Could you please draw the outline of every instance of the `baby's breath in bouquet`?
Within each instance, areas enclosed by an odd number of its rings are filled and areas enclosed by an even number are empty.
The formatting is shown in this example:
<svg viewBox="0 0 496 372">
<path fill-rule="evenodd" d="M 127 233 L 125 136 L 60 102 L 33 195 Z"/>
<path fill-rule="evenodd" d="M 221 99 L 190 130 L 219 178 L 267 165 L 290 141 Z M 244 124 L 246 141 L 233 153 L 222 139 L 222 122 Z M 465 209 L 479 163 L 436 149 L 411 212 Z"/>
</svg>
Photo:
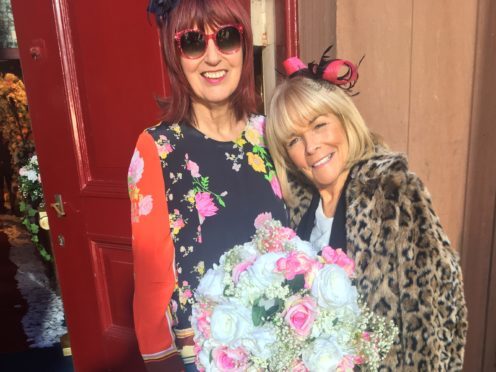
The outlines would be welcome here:
<svg viewBox="0 0 496 372">
<path fill-rule="evenodd" d="M 390 348 L 397 333 L 396 327 L 390 322 L 371 313 L 360 298 L 352 281 L 355 263 L 340 249 L 326 247 L 319 252 L 309 243 L 298 238 L 293 230 L 284 227 L 267 213 L 259 216 L 255 222 L 256 232 L 251 241 L 234 247 L 221 257 L 219 264 L 208 270 L 200 282 L 195 294 L 195 304 L 193 308 L 192 323 L 195 333 L 196 364 L 200 371 L 351 371 L 358 364 L 362 370 L 375 370 Z"/>
</svg>

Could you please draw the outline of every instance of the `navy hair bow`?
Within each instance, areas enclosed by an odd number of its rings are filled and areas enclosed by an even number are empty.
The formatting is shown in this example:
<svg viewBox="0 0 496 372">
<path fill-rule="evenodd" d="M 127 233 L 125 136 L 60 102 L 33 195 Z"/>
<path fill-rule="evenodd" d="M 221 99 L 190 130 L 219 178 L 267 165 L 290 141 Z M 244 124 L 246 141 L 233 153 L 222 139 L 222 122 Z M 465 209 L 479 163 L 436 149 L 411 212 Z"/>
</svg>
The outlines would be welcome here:
<svg viewBox="0 0 496 372">
<path fill-rule="evenodd" d="M 179 2 L 179 0 L 150 0 L 147 9 L 147 13 L 153 13 L 155 16 L 158 24 L 163 23 L 167 18 L 169 14 L 175 7 Z"/>
</svg>

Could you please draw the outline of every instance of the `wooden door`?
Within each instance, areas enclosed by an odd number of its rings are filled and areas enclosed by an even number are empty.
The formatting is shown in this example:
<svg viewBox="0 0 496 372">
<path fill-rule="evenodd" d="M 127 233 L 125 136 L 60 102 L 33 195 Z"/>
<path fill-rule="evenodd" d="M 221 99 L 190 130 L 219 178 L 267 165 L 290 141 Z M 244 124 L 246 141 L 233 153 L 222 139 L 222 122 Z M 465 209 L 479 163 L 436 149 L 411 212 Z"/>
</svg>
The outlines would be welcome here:
<svg viewBox="0 0 496 372">
<path fill-rule="evenodd" d="M 154 98 L 165 95 L 169 89 L 160 51 L 158 32 L 152 20 L 147 20 L 146 9 L 148 0 L 118 2 L 107 0 L 92 1 L 82 0 L 12 0 L 21 60 L 27 91 L 44 192 L 47 203 L 54 203 L 56 194 L 61 195 L 66 215 L 60 218 L 52 207 L 48 211 L 57 269 L 71 342 L 75 370 L 80 371 L 143 371 L 144 367 L 138 351 L 133 325 L 132 312 L 133 278 L 130 221 L 130 207 L 127 195 L 127 169 L 138 134 L 146 127 L 156 123 L 159 115 Z M 241 1 L 249 10 L 249 0 Z"/>
<path fill-rule="evenodd" d="M 141 130 L 157 121 L 158 115 L 154 97 L 167 92 L 162 64 L 157 30 L 146 14 L 147 0 L 121 2 L 109 1 L 40 0 L 34 1 L 12 0 L 24 78 L 26 83 L 35 139 L 45 195 L 48 203 L 53 203 L 55 194 L 61 194 L 66 215 L 60 219 L 53 209 L 48 210 L 56 262 L 72 347 L 74 364 L 77 371 L 141 371 L 143 367 L 134 336 L 131 304 L 133 289 L 129 207 L 126 182 L 127 169 L 137 136 Z"/>
</svg>

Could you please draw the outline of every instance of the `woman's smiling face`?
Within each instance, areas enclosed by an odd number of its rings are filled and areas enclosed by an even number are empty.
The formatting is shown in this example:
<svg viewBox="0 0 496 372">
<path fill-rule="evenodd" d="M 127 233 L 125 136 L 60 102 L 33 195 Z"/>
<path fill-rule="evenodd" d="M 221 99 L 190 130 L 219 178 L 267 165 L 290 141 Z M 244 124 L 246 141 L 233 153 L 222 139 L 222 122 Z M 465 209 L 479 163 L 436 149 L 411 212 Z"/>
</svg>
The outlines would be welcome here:
<svg viewBox="0 0 496 372">
<path fill-rule="evenodd" d="M 322 115 L 316 118 L 288 139 L 286 146 L 288 154 L 297 169 L 301 171 L 316 187 L 319 191 L 333 187 L 340 176 L 343 177 L 348 156 L 348 142 L 346 133 L 341 122 L 334 114 L 331 113 L 326 115 Z"/>
<path fill-rule="evenodd" d="M 243 52 L 241 47 L 233 53 L 228 54 L 220 52 L 215 45 L 213 40 L 208 40 L 207 48 L 205 54 L 199 58 L 195 59 L 189 59 L 181 56 L 180 60 L 183 71 L 195 95 L 195 100 L 204 103 L 208 105 L 213 104 L 220 105 L 229 103 L 229 99 L 238 86 L 241 75 L 243 63 Z M 217 30 L 206 26 L 205 32 L 209 34 Z"/>
</svg>

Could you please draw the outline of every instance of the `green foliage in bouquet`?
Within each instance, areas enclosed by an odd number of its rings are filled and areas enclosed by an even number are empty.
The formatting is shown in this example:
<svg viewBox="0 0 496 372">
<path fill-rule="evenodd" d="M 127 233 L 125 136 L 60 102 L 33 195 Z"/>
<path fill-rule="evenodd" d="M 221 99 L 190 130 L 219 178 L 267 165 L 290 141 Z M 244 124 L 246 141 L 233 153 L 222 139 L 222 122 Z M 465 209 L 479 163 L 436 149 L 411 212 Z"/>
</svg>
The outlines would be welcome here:
<svg viewBox="0 0 496 372">
<path fill-rule="evenodd" d="M 45 205 L 44 198 L 41 186 L 41 181 L 39 173 L 39 167 L 37 157 L 35 154 L 25 166 L 21 167 L 19 174 L 20 187 L 19 188 L 22 199 L 19 206 L 20 211 L 23 213 L 22 223 L 31 234 L 31 240 L 38 250 L 41 256 L 47 261 L 52 261 L 53 257 L 40 241 L 40 237 L 39 214 L 38 210 L 43 210 Z"/>
</svg>

